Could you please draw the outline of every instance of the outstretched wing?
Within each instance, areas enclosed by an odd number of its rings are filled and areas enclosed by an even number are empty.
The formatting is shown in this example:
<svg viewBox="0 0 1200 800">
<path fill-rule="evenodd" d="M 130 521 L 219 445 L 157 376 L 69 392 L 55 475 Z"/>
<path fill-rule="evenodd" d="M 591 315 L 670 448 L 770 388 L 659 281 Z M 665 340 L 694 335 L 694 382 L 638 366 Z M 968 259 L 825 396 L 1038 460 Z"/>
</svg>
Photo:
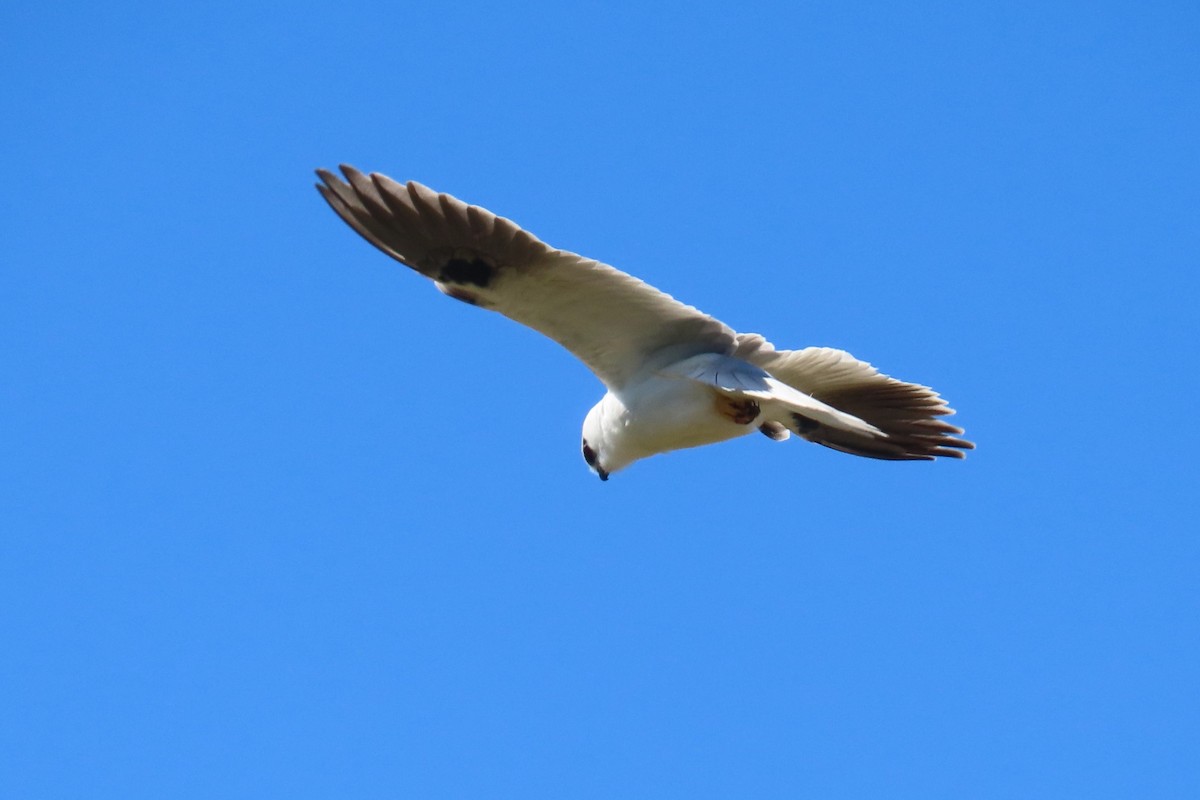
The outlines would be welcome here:
<svg viewBox="0 0 1200 800">
<path fill-rule="evenodd" d="M 402 185 L 378 173 L 367 175 L 343 164 L 344 180 L 327 170 L 318 170 L 320 193 L 342 219 L 377 248 L 434 281 L 440 290 L 457 299 L 499 312 L 555 340 L 577 356 L 611 389 L 618 389 L 639 371 L 705 352 L 730 353 L 734 347 L 735 333 L 721 322 L 613 267 L 550 247 L 509 220 L 412 181 Z"/>
<path fill-rule="evenodd" d="M 841 411 L 863 420 L 883 432 L 887 438 L 866 436 L 824 424 L 815 424 L 799 433 L 806 439 L 847 453 L 887 460 L 932 460 L 935 456 L 964 458 L 963 450 L 974 449 L 974 443 L 957 437 L 963 430 L 938 418 L 955 413 L 937 393 L 928 387 L 898 380 L 882 374 L 871 365 L 837 349 L 816 347 L 795 351 L 778 351 L 757 334 L 739 335 L 735 355 L 765 370 L 780 381 Z"/>
</svg>

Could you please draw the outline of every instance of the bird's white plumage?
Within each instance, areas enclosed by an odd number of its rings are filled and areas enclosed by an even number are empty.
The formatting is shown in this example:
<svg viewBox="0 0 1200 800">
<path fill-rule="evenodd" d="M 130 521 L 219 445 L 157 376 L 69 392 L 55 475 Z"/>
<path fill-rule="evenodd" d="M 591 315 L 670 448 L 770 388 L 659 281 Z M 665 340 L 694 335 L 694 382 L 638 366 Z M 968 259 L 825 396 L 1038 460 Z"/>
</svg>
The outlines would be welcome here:
<svg viewBox="0 0 1200 800">
<path fill-rule="evenodd" d="M 938 418 L 953 412 L 930 388 L 891 379 L 845 352 L 824 348 L 779 352 L 757 334 L 738 334 L 719 321 L 608 265 L 548 246 L 511 221 L 413 182 L 402 185 L 379 174 L 366 175 L 343 165 L 345 180 L 321 169 L 319 191 L 341 218 L 376 247 L 434 281 L 440 290 L 457 299 L 501 313 L 554 339 L 586 363 L 609 390 L 584 421 L 584 457 L 602 477 L 648 455 L 724 440 L 758 430 L 779 441 L 789 432 L 845 452 L 892 460 L 928 460 L 938 456 L 958 456 L 974 445 L 954 437 L 962 431 Z"/>
</svg>

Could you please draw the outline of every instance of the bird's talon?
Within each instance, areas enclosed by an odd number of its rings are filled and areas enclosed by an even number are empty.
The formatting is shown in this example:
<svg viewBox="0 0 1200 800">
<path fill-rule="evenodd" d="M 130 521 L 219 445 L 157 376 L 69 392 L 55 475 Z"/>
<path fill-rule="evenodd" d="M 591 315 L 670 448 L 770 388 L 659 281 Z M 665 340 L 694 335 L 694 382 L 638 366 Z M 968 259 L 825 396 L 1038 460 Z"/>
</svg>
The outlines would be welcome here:
<svg viewBox="0 0 1200 800">
<path fill-rule="evenodd" d="M 760 413 L 760 407 L 754 399 L 738 399 L 718 394 L 717 410 L 724 416 L 739 425 L 748 425 L 757 419 Z"/>
</svg>

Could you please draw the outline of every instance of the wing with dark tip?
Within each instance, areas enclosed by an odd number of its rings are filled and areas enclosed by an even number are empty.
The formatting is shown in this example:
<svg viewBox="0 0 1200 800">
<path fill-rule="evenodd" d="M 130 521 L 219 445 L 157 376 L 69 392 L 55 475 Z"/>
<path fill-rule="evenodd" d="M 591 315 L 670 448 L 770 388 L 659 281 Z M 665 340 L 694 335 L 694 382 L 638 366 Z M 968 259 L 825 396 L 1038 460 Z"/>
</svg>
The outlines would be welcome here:
<svg viewBox="0 0 1200 800">
<path fill-rule="evenodd" d="M 765 370 L 780 381 L 833 407 L 871 424 L 886 434 L 886 438 L 865 436 L 810 420 L 798 420 L 794 432 L 813 442 L 851 454 L 886 460 L 932 460 L 936 457 L 964 458 L 963 450 L 975 449 L 972 442 L 958 438 L 964 431 L 940 418 L 955 413 L 936 392 L 928 387 L 898 380 L 882 374 L 871 365 L 837 349 L 816 347 L 793 351 L 777 351 L 759 335 L 739 335 L 736 355 Z"/>
<path fill-rule="evenodd" d="M 609 388 L 619 388 L 640 370 L 706 352 L 730 353 L 736 336 L 726 325 L 613 267 L 550 247 L 509 220 L 412 181 L 402 185 L 380 174 L 367 175 L 343 164 L 344 179 L 326 170 L 318 170 L 320 194 L 346 223 L 377 248 L 434 281 L 445 294 L 499 312 L 555 340 L 581 359 Z"/>
</svg>

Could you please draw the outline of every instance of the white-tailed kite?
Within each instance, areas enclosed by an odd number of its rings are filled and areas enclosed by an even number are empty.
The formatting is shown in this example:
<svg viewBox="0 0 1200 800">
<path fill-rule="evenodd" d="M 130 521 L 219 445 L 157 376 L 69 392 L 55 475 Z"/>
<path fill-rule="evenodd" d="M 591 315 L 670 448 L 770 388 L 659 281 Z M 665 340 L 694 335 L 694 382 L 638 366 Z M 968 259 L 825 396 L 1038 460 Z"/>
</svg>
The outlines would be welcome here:
<svg viewBox="0 0 1200 800">
<path fill-rule="evenodd" d="M 777 350 L 759 334 L 739 334 L 721 322 L 613 267 L 549 246 L 509 220 L 412 181 L 402 185 L 381 174 L 366 175 L 343 164 L 344 180 L 328 171 L 318 170 L 320 194 L 343 220 L 378 249 L 434 281 L 437 288 L 455 299 L 498 312 L 551 338 L 583 361 L 603 383 L 608 391 L 586 416 L 582 432 L 582 455 L 601 480 L 641 459 L 664 452 L 718 442 L 758 431 L 779 442 L 791 435 L 851 454 L 889 460 L 931 460 L 939 456 L 960 458 L 975 445 L 957 436 L 964 431 L 938 418 L 954 413 L 931 388 L 893 379 L 841 350 L 815 346 L 795 351 Z"/>
</svg>

